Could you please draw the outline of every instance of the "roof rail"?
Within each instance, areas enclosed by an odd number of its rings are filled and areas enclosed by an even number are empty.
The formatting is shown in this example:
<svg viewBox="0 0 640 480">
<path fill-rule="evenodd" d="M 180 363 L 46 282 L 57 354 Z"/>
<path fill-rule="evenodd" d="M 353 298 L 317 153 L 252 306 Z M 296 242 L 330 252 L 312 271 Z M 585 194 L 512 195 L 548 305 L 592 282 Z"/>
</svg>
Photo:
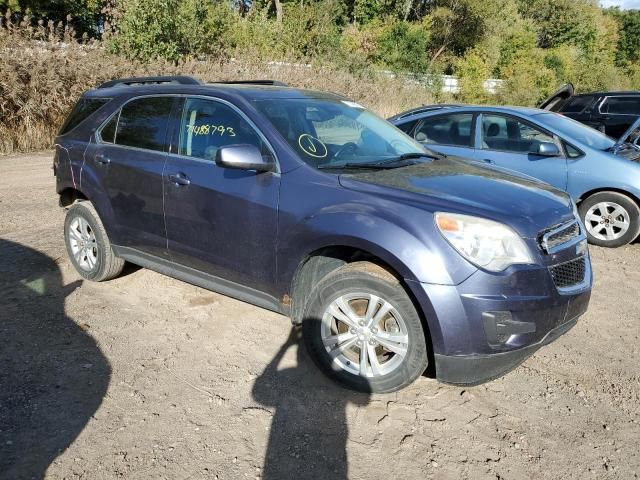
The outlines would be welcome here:
<svg viewBox="0 0 640 480">
<path fill-rule="evenodd" d="M 237 84 L 258 85 L 269 85 L 274 86 L 287 87 L 288 84 L 278 81 L 274 80 L 262 79 L 258 79 L 254 80 L 237 80 L 221 81 L 211 82 L 218 84 Z"/>
<path fill-rule="evenodd" d="M 99 89 L 121 86 L 154 85 L 152 84 L 172 84 L 195 85 L 199 85 L 202 83 L 193 77 L 185 76 L 156 76 L 154 77 L 136 77 L 117 79 L 105 82 L 98 86 Z"/>
</svg>

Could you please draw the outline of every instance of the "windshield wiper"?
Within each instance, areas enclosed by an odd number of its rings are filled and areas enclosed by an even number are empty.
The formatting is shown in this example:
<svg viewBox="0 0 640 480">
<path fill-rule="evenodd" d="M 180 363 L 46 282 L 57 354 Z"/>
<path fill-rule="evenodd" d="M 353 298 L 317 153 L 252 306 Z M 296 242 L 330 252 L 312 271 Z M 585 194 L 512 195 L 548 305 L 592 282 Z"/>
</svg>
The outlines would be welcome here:
<svg viewBox="0 0 640 480">
<path fill-rule="evenodd" d="M 397 161 L 403 160 L 414 159 L 425 158 L 436 159 L 440 157 L 446 158 L 446 155 L 440 153 L 436 155 L 428 153 L 414 152 L 406 153 L 399 156 L 393 159 Z"/>
<path fill-rule="evenodd" d="M 375 162 L 349 162 L 342 164 L 324 164 L 316 166 L 319 169 L 387 169 L 398 168 L 408 166 L 407 161 L 412 160 L 416 160 L 422 158 L 428 158 L 433 159 L 434 157 L 426 153 L 413 152 L 400 155 L 386 160 Z M 416 164 L 413 162 L 408 165 Z"/>
</svg>

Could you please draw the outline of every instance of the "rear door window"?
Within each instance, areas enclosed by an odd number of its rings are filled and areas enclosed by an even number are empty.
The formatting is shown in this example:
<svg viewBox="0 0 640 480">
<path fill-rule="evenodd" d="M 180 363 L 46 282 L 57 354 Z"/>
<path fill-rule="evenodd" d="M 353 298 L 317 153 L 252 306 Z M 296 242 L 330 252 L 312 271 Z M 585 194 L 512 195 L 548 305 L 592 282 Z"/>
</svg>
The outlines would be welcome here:
<svg viewBox="0 0 640 480">
<path fill-rule="evenodd" d="M 116 125 L 114 142 L 119 145 L 157 151 L 164 151 L 168 123 L 175 97 L 146 97 L 133 100 L 124 105 L 121 110 Z M 101 134 L 105 141 L 109 141 L 104 134 L 110 134 L 111 122 L 106 125 Z"/>
<path fill-rule="evenodd" d="M 601 113 L 616 114 L 640 115 L 640 96 L 619 96 L 617 97 L 607 97 L 600 108 Z"/>
<path fill-rule="evenodd" d="M 260 149 L 263 154 L 268 155 L 269 151 L 259 135 L 246 119 L 231 107 L 219 101 L 197 98 L 188 98 L 184 105 L 180 129 L 179 154 L 185 156 L 214 161 L 218 151 L 221 147 L 239 144 L 246 144 L 253 145 Z"/>
<path fill-rule="evenodd" d="M 483 149 L 522 153 L 536 153 L 540 143 L 555 143 L 553 136 L 527 123 L 520 121 L 513 117 L 494 114 L 483 114 L 482 119 L 482 145 Z"/>
<path fill-rule="evenodd" d="M 84 121 L 88 117 L 110 101 L 110 99 L 100 98 L 81 98 L 76 104 L 67 118 L 58 135 L 63 135 L 67 133 Z"/>
<path fill-rule="evenodd" d="M 473 113 L 461 113 L 459 114 L 449 114 L 425 118 L 416 128 L 413 137 L 418 141 L 423 143 L 467 147 L 473 147 L 472 130 Z"/>
</svg>

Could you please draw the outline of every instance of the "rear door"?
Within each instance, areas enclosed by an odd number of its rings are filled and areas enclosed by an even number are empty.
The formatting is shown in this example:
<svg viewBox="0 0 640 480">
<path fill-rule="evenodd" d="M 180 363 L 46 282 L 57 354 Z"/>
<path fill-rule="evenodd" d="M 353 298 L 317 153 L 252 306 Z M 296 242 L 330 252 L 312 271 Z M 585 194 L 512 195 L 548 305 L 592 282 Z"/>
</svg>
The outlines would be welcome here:
<svg viewBox="0 0 640 480">
<path fill-rule="evenodd" d="M 169 252 L 173 261 L 211 275 L 264 291 L 271 291 L 277 274 L 275 260 L 280 174 L 275 172 L 258 173 L 254 171 L 237 170 L 220 167 L 214 162 L 219 147 L 236 144 L 250 144 L 259 147 L 264 155 L 275 155 L 265 139 L 245 114 L 229 103 L 218 99 L 198 97 L 185 98 L 180 108 L 179 120 L 172 142 L 175 146 L 168 160 L 164 177 L 165 199 L 165 213 Z"/>
<path fill-rule="evenodd" d="M 594 126 L 616 140 L 622 136 L 638 117 L 640 114 L 640 95 L 623 95 L 619 96 L 607 96 L 593 112 L 591 120 Z"/>
<path fill-rule="evenodd" d="M 163 210 L 163 192 L 162 175 L 167 157 L 166 140 L 169 120 L 175 97 L 167 96 L 150 96 L 132 99 L 128 102 L 109 119 L 97 133 L 97 143 L 86 157 L 92 164 L 83 173 L 92 172 L 97 176 L 108 198 L 107 211 L 102 212 L 108 219 L 113 243 L 156 255 L 166 256 L 166 240 Z"/>
<path fill-rule="evenodd" d="M 496 113 L 483 113 L 478 120 L 480 145 L 476 152 L 476 159 L 488 163 L 529 175 L 552 185 L 562 190 L 566 190 L 567 184 L 567 162 L 564 156 L 552 157 L 537 155 L 537 148 L 540 143 L 555 143 L 562 152 L 562 147 L 552 133 L 545 131 L 539 127 L 525 120 L 515 116 Z"/>
<path fill-rule="evenodd" d="M 427 146 L 436 152 L 468 158 L 473 158 L 474 154 L 473 140 L 474 136 L 474 113 L 463 112 L 461 113 L 452 113 L 429 116 L 424 118 L 417 122 L 411 133 L 414 139 Z"/>
</svg>

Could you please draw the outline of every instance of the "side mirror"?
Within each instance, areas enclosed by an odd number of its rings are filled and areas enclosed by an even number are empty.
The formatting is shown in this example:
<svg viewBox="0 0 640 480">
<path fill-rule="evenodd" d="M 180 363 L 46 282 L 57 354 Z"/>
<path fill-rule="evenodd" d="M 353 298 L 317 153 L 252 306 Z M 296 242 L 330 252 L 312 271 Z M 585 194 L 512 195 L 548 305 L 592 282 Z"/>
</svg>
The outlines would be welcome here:
<svg viewBox="0 0 640 480">
<path fill-rule="evenodd" d="M 543 142 L 538 145 L 536 153 L 537 155 L 549 157 L 561 156 L 561 153 L 558 147 L 553 143 L 547 142 Z"/>
<path fill-rule="evenodd" d="M 260 151 L 256 146 L 247 144 L 239 144 L 221 147 L 217 150 L 215 161 L 217 165 L 226 168 L 246 170 L 254 170 L 258 172 L 263 172 L 272 171 L 274 167 L 274 162 L 270 159 L 265 159 Z"/>
</svg>

